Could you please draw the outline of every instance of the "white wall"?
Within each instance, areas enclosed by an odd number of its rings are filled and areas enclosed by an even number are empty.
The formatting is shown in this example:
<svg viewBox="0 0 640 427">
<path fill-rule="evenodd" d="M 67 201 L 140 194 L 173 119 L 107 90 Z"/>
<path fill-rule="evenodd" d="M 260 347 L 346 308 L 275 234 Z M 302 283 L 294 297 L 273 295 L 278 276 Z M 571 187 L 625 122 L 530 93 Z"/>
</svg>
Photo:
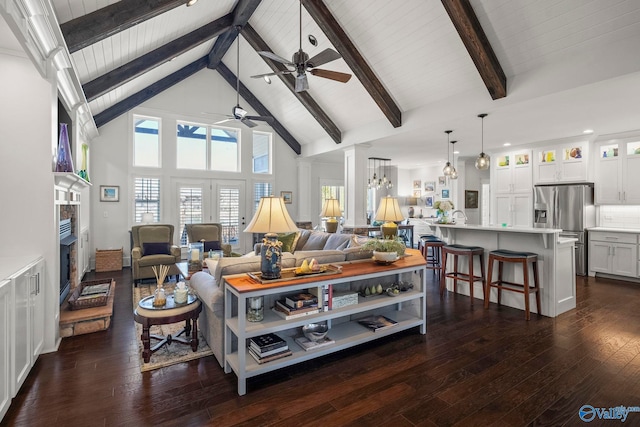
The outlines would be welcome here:
<svg viewBox="0 0 640 427">
<path fill-rule="evenodd" d="M 23 50 L 14 50 L 17 42 L 8 47 L 4 36 L 0 41 L 0 91 L 1 95 L 0 110 L 0 157 L 2 164 L 0 171 L 0 198 L 3 204 L 0 231 L 4 244 L 0 246 L 0 257 L 24 255 L 43 255 L 46 264 L 45 309 L 45 351 L 55 350 L 55 338 L 58 327 L 55 317 L 59 311 L 59 299 L 58 270 L 51 267 L 57 264 L 57 226 L 54 222 L 53 177 L 52 169 L 56 130 L 57 101 L 55 87 L 41 76 Z M 5 21 L 0 16 L 0 26 L 6 27 Z M 10 32 L 0 32 L 9 37 Z"/>
<path fill-rule="evenodd" d="M 234 89 L 225 82 L 216 71 L 205 69 L 149 100 L 133 110 L 99 128 L 100 136 L 91 142 L 91 180 L 96 190 L 102 185 L 120 185 L 120 202 L 99 202 L 99 191 L 92 191 L 92 214 L 93 248 L 107 249 L 124 247 L 125 259 L 129 250 L 129 230 L 133 224 L 132 189 L 132 174 L 140 176 L 156 176 L 161 178 L 162 202 L 161 222 L 178 224 L 178 218 L 166 201 L 171 200 L 171 181 L 176 178 L 227 180 L 240 180 L 245 182 L 247 211 L 245 216 L 248 223 L 252 216 L 253 183 L 259 181 L 272 181 L 274 194 L 279 196 L 281 191 L 293 191 L 294 203 L 287 206 L 291 217 L 296 221 L 299 212 L 295 200 L 299 192 L 296 165 L 297 154 L 268 126 L 260 123 L 254 130 L 273 132 L 273 176 L 255 175 L 251 172 L 252 133 L 249 128 L 236 122 L 228 122 L 221 125 L 241 129 L 241 173 L 176 170 L 176 121 L 187 121 L 202 124 L 212 124 L 225 118 L 220 115 L 202 114 L 208 112 L 229 114 L 236 102 Z M 132 158 L 133 113 L 161 118 L 162 158 L 162 168 L 131 168 Z M 239 103 L 253 115 L 246 102 L 241 99 Z M 177 230 L 173 238 L 177 243 L 179 238 Z"/>
<path fill-rule="evenodd" d="M 475 159 L 469 159 L 464 161 L 465 170 L 464 179 L 464 187 L 459 189 L 459 199 L 460 203 L 457 207 L 463 210 L 467 216 L 467 222 L 470 224 L 481 224 L 481 213 L 480 208 L 483 202 L 482 195 L 482 183 L 489 183 L 490 175 L 489 170 L 484 171 L 480 171 L 475 168 Z M 473 190 L 478 191 L 478 208 L 476 209 L 464 208 L 465 198 L 465 190 Z"/>
</svg>

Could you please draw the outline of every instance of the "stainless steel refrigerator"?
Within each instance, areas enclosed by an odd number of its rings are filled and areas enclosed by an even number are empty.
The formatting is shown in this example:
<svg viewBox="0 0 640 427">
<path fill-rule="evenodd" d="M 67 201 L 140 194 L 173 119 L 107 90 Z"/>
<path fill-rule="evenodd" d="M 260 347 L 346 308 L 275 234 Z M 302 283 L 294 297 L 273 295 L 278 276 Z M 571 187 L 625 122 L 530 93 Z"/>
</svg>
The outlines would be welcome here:
<svg viewBox="0 0 640 427">
<path fill-rule="evenodd" d="M 594 183 L 585 183 L 583 184 L 540 185 L 534 186 L 534 228 L 547 228 L 562 229 L 560 237 L 570 237 L 578 239 L 575 246 L 576 275 L 584 275 L 588 274 L 588 253 L 587 228 L 595 226 Z"/>
</svg>

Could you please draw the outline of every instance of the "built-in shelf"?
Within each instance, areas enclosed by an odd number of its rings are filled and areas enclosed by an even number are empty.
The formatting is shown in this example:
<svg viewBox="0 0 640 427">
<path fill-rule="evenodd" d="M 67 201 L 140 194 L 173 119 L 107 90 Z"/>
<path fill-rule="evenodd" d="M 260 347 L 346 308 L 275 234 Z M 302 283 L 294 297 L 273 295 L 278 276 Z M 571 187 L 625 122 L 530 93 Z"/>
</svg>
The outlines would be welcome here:
<svg viewBox="0 0 640 427">
<path fill-rule="evenodd" d="M 69 191 L 80 191 L 84 189 L 92 186 L 92 184 L 74 173 L 64 172 L 54 172 L 53 175 L 54 175 L 55 185 L 63 188 Z"/>
</svg>

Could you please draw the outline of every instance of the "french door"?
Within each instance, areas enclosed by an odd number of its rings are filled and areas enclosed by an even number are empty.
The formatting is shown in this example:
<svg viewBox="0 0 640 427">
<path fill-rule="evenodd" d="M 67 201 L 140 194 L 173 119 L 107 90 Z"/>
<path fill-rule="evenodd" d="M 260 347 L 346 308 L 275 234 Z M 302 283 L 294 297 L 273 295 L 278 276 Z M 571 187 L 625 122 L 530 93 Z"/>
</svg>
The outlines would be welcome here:
<svg viewBox="0 0 640 427">
<path fill-rule="evenodd" d="M 185 224 L 192 223 L 204 223 L 213 222 L 222 224 L 222 243 L 231 243 L 233 251 L 246 252 L 251 242 L 251 236 L 243 232 L 246 225 L 245 202 L 246 198 L 245 181 L 241 180 L 210 180 L 188 179 L 176 179 L 174 183 L 174 201 L 177 235 L 180 245 L 188 244 Z"/>
</svg>

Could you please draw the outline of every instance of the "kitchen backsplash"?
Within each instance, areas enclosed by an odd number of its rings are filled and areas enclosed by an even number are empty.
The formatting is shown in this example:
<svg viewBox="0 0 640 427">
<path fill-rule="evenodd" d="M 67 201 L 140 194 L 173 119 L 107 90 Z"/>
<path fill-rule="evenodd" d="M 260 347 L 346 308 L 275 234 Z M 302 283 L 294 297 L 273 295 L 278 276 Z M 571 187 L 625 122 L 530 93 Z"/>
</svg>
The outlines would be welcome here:
<svg viewBox="0 0 640 427">
<path fill-rule="evenodd" d="M 631 206 L 601 205 L 599 208 L 598 222 L 598 226 L 616 228 L 627 228 L 640 229 L 640 206 L 637 205 Z"/>
</svg>

